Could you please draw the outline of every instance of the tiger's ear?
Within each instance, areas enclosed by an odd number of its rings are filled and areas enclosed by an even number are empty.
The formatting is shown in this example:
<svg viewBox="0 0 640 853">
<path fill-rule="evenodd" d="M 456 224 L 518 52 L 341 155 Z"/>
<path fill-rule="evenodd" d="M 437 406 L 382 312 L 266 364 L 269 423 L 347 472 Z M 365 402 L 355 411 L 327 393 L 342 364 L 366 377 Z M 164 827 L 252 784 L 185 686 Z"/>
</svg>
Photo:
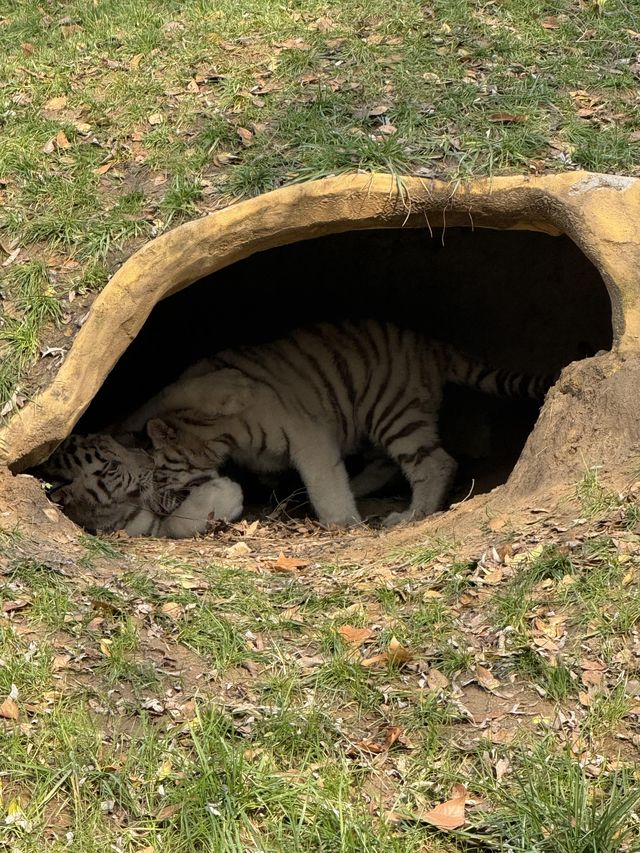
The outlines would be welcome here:
<svg viewBox="0 0 640 853">
<path fill-rule="evenodd" d="M 168 444 L 175 443 L 177 436 L 176 430 L 160 418 L 153 418 L 148 421 L 146 425 L 146 431 L 155 449 L 158 449 Z"/>
</svg>

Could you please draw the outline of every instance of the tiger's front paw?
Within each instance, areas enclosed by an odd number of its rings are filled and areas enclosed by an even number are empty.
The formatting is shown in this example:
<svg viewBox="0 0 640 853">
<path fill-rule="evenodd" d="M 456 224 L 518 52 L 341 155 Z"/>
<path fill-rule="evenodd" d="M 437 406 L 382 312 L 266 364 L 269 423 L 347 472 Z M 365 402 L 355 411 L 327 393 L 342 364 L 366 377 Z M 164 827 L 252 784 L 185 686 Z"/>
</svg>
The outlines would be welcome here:
<svg viewBox="0 0 640 853">
<path fill-rule="evenodd" d="M 319 519 L 320 524 L 327 529 L 344 529 L 357 526 L 362 523 L 361 517 L 356 513 L 352 515 L 341 517 L 326 518 L 324 517 Z"/>
<path fill-rule="evenodd" d="M 404 524 L 409 524 L 418 520 L 419 516 L 413 511 L 407 510 L 402 512 L 392 512 L 383 519 L 382 524 L 383 527 L 388 528 Z"/>
<path fill-rule="evenodd" d="M 209 484 L 211 505 L 210 503 L 209 519 L 228 521 L 236 521 L 241 517 L 243 510 L 243 493 L 239 484 L 225 477 L 221 477 Z"/>
</svg>

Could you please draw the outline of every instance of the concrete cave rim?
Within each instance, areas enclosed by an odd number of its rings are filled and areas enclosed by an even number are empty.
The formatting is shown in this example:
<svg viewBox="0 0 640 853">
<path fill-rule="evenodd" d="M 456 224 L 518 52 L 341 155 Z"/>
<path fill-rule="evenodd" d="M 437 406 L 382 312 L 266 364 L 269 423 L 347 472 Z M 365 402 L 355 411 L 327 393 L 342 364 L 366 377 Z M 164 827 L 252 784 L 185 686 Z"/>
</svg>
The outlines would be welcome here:
<svg viewBox="0 0 640 853">
<path fill-rule="evenodd" d="M 625 252 L 640 243 L 640 226 L 634 223 L 640 203 L 640 180 L 580 172 L 568 172 L 536 177 L 501 177 L 454 184 L 408 177 L 400 179 L 389 175 L 350 174 L 282 188 L 184 224 L 147 243 L 124 263 L 96 298 L 52 384 L 11 418 L 0 434 L 0 459 L 16 474 L 46 459 L 57 445 L 69 435 L 121 355 L 142 328 L 155 304 L 199 279 L 260 251 L 325 235 L 367 229 L 460 227 L 539 231 L 554 236 L 567 235 L 599 271 L 611 299 L 614 351 L 640 349 L 640 317 L 637 275 Z"/>
</svg>

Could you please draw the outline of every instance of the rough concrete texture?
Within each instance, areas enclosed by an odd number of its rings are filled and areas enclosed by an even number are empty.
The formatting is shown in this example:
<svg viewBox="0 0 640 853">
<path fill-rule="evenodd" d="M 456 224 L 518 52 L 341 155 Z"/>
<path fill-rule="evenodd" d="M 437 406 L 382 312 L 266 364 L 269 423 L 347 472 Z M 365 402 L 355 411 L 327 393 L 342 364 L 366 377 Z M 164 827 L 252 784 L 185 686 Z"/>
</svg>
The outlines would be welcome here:
<svg viewBox="0 0 640 853">
<path fill-rule="evenodd" d="M 570 364 L 562 373 L 556 385 L 550 390 L 535 427 L 504 489 L 507 496 L 516 500 L 562 482 L 569 484 L 577 482 L 586 470 L 596 466 L 616 481 L 618 472 L 627 477 L 630 462 L 640 461 L 640 354 L 619 354 L 612 352 Z"/>
<path fill-rule="evenodd" d="M 388 175 L 350 175 L 284 188 L 179 227 L 146 245 L 123 265 L 95 301 L 52 385 L 12 418 L 0 435 L 0 461 L 17 473 L 45 459 L 72 430 L 111 369 L 144 324 L 156 302 L 205 276 L 258 251 L 332 233 L 374 228 L 465 226 L 504 229 L 524 229 L 568 235 L 597 267 L 611 296 L 614 332 L 614 353 L 569 367 L 552 393 L 507 487 L 524 492 L 585 465 L 628 456 L 639 443 L 636 391 L 640 385 L 640 180 L 573 172 L 539 177 L 503 177 L 455 185 L 406 177 L 401 183 Z"/>
</svg>

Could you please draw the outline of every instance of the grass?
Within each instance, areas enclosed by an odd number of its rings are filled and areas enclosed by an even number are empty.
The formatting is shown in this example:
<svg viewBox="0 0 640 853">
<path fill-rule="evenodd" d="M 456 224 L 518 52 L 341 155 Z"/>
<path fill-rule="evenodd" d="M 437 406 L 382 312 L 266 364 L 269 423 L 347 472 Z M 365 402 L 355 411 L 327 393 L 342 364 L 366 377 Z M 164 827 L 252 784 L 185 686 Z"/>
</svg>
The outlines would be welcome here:
<svg viewBox="0 0 640 853">
<path fill-rule="evenodd" d="M 15 312 L 15 316 L 6 316 L 0 324 L 0 353 L 2 357 L 0 368 L 0 406 L 4 406 L 10 401 L 16 385 L 38 353 L 40 332 L 48 322 L 55 322 L 61 319 L 62 311 L 49 279 L 46 266 L 42 261 L 31 260 L 8 269 L 3 285 L 4 292 L 11 299 Z"/>
<path fill-rule="evenodd" d="M 640 793 L 631 777 L 626 772 L 606 775 L 604 784 L 593 782 L 571 755 L 562 755 L 550 760 L 545 751 L 539 749 L 533 754 L 524 756 L 519 768 L 521 775 L 515 785 L 502 792 L 497 811 L 489 817 L 489 824 L 498 829 L 496 843 L 506 842 L 513 853 L 529 853 L 534 850 L 540 853 L 585 853 L 596 850 L 600 853 L 617 853 L 621 851 L 638 851 L 640 847 L 637 809 L 640 802 Z M 503 849 L 497 845 L 488 849 Z"/>
<path fill-rule="evenodd" d="M 140 642 L 138 628 L 133 620 L 127 619 L 118 623 L 115 631 L 111 637 L 101 639 L 99 645 L 104 658 L 100 668 L 108 684 L 126 681 L 135 689 L 144 689 L 156 683 L 157 676 L 153 667 L 143 660 L 140 654 Z"/>
<path fill-rule="evenodd" d="M 576 488 L 581 518 L 564 536 L 549 528 L 507 529 L 513 553 L 486 584 L 482 552 L 496 541 L 488 526 L 477 554 L 457 543 L 435 539 L 391 555 L 363 581 L 363 564 L 322 563 L 294 577 L 211 562 L 204 547 L 142 555 L 134 542 L 84 535 L 79 559 L 38 545 L 18 529 L 0 530 L 0 821 L 3 846 L 26 853 L 49 851 L 275 851 L 590 853 L 638 851 L 637 702 L 632 671 L 640 612 L 636 498 L 610 491 L 593 468 Z M 356 169 L 456 179 L 502 173 L 537 173 L 576 167 L 640 175 L 637 103 L 638 14 L 630 3 L 437 0 L 430 5 L 401 0 L 215 3 L 132 0 L 60 5 L 7 4 L 0 12 L 0 229 L 3 315 L 0 319 L 0 410 L 32 392 L 30 368 L 46 346 L 66 346 L 77 321 L 118 264 L 142 242 L 179 223 L 275 187 Z M 464 782 L 472 799 L 462 828 L 442 833 L 423 818 Z M 337 632 L 344 625 L 372 631 L 362 645 L 349 644 Z M 402 662 L 383 659 L 393 637 L 408 653 Z M 482 686 L 482 666 L 497 683 Z"/>
<path fill-rule="evenodd" d="M 575 489 L 585 516 L 592 518 L 605 514 L 621 504 L 620 497 L 606 488 L 600 481 L 597 467 L 587 470 Z"/>
<path fill-rule="evenodd" d="M 495 584 L 479 584 L 484 558 L 453 545 L 394 555 L 370 567 L 332 562 L 324 572 L 313 565 L 294 577 L 222 564 L 208 559 L 205 540 L 188 549 L 141 552 L 135 541 L 86 536 L 76 559 L 67 558 L 64 574 L 52 569 L 54 553 L 36 560 L 34 543 L 17 529 L 0 534 L 0 606 L 7 606 L 0 633 L 0 710 L 0 775 L 0 820 L 7 843 L 27 853 L 71 848 L 86 853 L 115 846 L 126 853 L 150 849 L 169 851 L 424 851 L 446 853 L 471 850 L 564 853 L 637 850 L 638 800 L 634 782 L 637 685 L 627 663 L 633 660 L 638 588 L 637 534 L 621 523 L 618 506 L 590 521 L 579 519 L 563 538 L 544 528 L 510 531 L 511 560 Z M 465 826 L 443 833 L 423 819 L 461 784 L 469 791 Z M 394 637 L 407 653 L 401 661 L 383 658 Z"/>
<path fill-rule="evenodd" d="M 224 617 L 219 615 L 216 609 L 205 605 L 196 609 L 188 618 L 179 633 L 179 640 L 187 646 L 194 649 L 206 657 L 217 670 L 223 671 L 229 667 L 238 665 L 249 657 L 247 641 L 242 635 L 237 626 Z"/>
<path fill-rule="evenodd" d="M 630 3 L 563 0 L 552 7 L 540 0 L 502 3 L 490 9 L 475 0 L 440 0 L 427 7 L 408 0 L 358 0 L 276 4 L 263 0 L 193 4 L 180 9 L 170 0 L 111 0 L 91 5 L 73 0 L 63 9 L 46 10 L 10 3 L 2 13 L 0 32 L 2 150 L 0 154 L 0 222 L 6 315 L 0 331 L 4 363 L 0 375 L 0 408 L 17 406 L 35 387 L 28 371 L 43 346 L 66 345 L 53 324 L 69 327 L 77 317 L 75 296 L 96 293 L 123 258 L 149 238 L 182 221 L 205 214 L 238 199 L 291 183 L 358 169 L 456 180 L 475 175 L 540 172 L 574 167 L 638 175 L 640 159 L 634 57 L 637 52 L 638 17 Z"/>
</svg>

